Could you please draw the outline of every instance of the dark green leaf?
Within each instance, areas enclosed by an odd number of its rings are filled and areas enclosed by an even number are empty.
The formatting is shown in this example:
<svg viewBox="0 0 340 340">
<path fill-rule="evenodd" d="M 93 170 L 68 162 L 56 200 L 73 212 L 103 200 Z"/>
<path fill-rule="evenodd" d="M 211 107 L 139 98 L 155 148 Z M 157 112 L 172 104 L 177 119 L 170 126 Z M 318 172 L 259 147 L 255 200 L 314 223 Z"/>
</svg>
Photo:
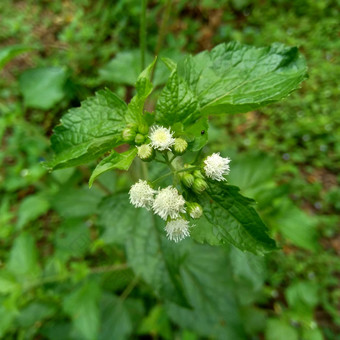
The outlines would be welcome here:
<svg viewBox="0 0 340 340">
<path fill-rule="evenodd" d="M 102 160 L 96 167 L 93 172 L 89 180 L 89 187 L 91 187 L 95 179 L 103 173 L 110 170 L 115 169 L 123 170 L 127 171 L 132 163 L 137 153 L 137 148 L 134 147 L 123 153 L 119 153 L 114 151 L 107 157 Z"/>
<path fill-rule="evenodd" d="M 167 308 L 169 316 L 184 329 L 192 330 L 204 337 L 220 339 L 245 339 L 242 326 L 239 308 L 234 293 L 230 265 L 227 254 L 222 248 L 197 245 L 190 243 L 187 248 L 183 253 L 184 261 L 181 268 L 180 275 L 180 279 L 183 283 L 186 294 L 192 308 L 184 308 L 172 303 L 167 304 Z M 175 247 L 178 253 L 182 247 L 182 244 Z"/>
<path fill-rule="evenodd" d="M 165 87 L 162 91 L 157 102 L 156 111 L 156 121 L 165 126 L 170 126 L 178 122 L 182 122 L 184 124 L 189 123 L 195 120 L 199 114 L 198 102 L 196 98 L 185 81 L 178 77 L 177 68 L 171 74 Z"/>
<path fill-rule="evenodd" d="M 54 129 L 54 134 L 51 139 L 52 147 L 56 154 L 53 160 L 52 160 L 45 165 L 51 169 L 70 167 L 88 162 L 97 158 L 121 143 L 121 133 L 125 125 L 125 117 L 127 110 L 127 104 L 108 89 L 96 92 L 96 96 L 89 98 L 82 103 L 81 107 L 71 109 L 61 120 L 61 124 Z"/>
<path fill-rule="evenodd" d="M 273 44 L 272 46 L 259 48 L 241 44 L 237 42 L 231 42 L 227 44 L 221 44 L 209 51 L 205 51 L 193 57 L 189 57 L 179 67 L 192 92 L 197 96 L 203 114 L 241 113 L 247 112 L 268 104 L 282 99 L 298 88 L 300 83 L 306 78 L 306 65 L 304 59 L 300 56 L 296 47 L 287 47 L 281 44 Z"/>
<path fill-rule="evenodd" d="M 205 146 L 208 141 L 208 130 L 209 126 L 208 123 L 208 119 L 204 117 L 202 117 L 202 118 L 198 120 L 193 124 L 188 127 L 185 131 L 185 135 L 189 144 L 189 148 L 194 152 L 198 151 Z"/>
<path fill-rule="evenodd" d="M 155 223 L 154 215 L 142 208 L 137 209 L 129 204 L 129 199 L 127 194 L 120 194 L 105 199 L 100 208 L 100 219 L 99 224 L 105 227 L 105 231 L 103 238 L 108 242 L 121 243 L 125 244 L 127 254 L 128 262 L 133 269 L 137 276 L 139 276 L 153 288 L 156 294 L 180 304 L 187 304 L 177 274 L 181 260 L 173 252 L 173 244 L 164 238 L 164 231 L 158 229 Z M 120 216 L 119 221 L 116 216 Z M 164 228 L 164 222 L 162 221 L 162 225 Z"/>
<path fill-rule="evenodd" d="M 94 340 L 98 338 L 98 335 L 100 323 L 99 301 L 100 297 L 100 292 L 98 284 L 92 281 L 89 281 L 69 295 L 64 298 L 63 307 L 66 313 L 72 318 L 74 330 L 85 340 Z"/>
<path fill-rule="evenodd" d="M 23 95 L 25 105 L 29 107 L 47 110 L 51 108 L 63 99 L 66 94 L 65 88 L 65 84 L 68 76 L 66 68 L 58 67 L 43 67 L 41 68 L 31 69 L 24 72 L 20 78 L 20 89 Z"/>
<path fill-rule="evenodd" d="M 220 182 L 218 183 L 210 182 L 207 192 L 209 196 L 201 197 L 204 208 L 204 212 L 206 217 L 209 222 L 218 227 L 219 236 L 225 241 L 227 241 L 244 251 L 248 251 L 260 255 L 264 254 L 272 250 L 276 249 L 275 241 L 270 238 L 267 234 L 268 230 L 252 206 L 254 201 L 239 194 L 239 188 L 234 186 L 230 186 Z"/>
</svg>

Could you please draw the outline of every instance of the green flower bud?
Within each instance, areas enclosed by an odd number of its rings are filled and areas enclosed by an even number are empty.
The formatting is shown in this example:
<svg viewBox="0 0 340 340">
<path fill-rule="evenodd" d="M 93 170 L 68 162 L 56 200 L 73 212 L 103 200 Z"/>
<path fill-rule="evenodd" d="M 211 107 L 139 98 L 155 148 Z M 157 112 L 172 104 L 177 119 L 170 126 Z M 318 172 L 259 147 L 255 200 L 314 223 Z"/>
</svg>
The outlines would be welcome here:
<svg viewBox="0 0 340 340">
<path fill-rule="evenodd" d="M 184 173 L 181 178 L 182 183 L 187 187 L 189 188 L 193 185 L 194 181 L 194 179 L 195 179 L 193 175 L 189 173 Z"/>
<path fill-rule="evenodd" d="M 149 131 L 149 127 L 146 123 L 142 122 L 144 123 L 140 123 L 138 126 L 138 131 L 140 134 L 147 135 Z"/>
<path fill-rule="evenodd" d="M 205 179 L 205 178 L 201 171 L 199 170 L 195 170 L 193 173 L 194 177 L 196 178 Z"/>
<path fill-rule="evenodd" d="M 135 144 L 139 145 L 143 144 L 143 143 L 145 140 L 145 136 L 139 133 L 137 133 L 137 135 L 135 137 Z"/>
<path fill-rule="evenodd" d="M 154 159 L 155 155 L 155 152 L 153 148 L 148 144 L 144 144 L 140 146 L 137 146 L 138 151 L 137 154 L 141 160 L 148 162 Z"/>
<path fill-rule="evenodd" d="M 195 178 L 194 182 L 192 186 L 192 190 L 197 194 L 201 194 L 205 189 L 206 191 L 207 185 L 206 181 L 200 178 Z"/>
<path fill-rule="evenodd" d="M 129 143 L 134 141 L 136 136 L 136 132 L 134 128 L 132 127 L 126 127 L 122 132 L 122 137 L 125 142 Z"/>
<path fill-rule="evenodd" d="M 200 218 L 202 216 L 203 212 L 202 206 L 199 204 L 195 202 L 187 202 L 187 211 L 189 214 L 191 218 L 196 219 Z"/>
<path fill-rule="evenodd" d="M 183 138 L 176 138 L 173 147 L 173 153 L 176 155 L 180 155 L 184 154 L 187 148 L 188 144 Z"/>
</svg>

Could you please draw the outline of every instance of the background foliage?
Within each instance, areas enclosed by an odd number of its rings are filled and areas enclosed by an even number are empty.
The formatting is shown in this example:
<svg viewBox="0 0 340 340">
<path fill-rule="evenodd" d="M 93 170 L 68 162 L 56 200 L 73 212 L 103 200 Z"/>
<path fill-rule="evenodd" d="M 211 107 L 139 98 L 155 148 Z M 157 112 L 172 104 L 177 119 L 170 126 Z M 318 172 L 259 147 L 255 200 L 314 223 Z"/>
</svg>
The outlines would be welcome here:
<svg viewBox="0 0 340 340">
<path fill-rule="evenodd" d="M 156 52 L 180 62 L 187 53 L 195 53 L 232 40 L 259 46 L 277 42 L 293 46 L 297 45 L 308 61 L 309 78 L 298 91 L 282 102 L 249 113 L 210 118 L 209 125 L 210 152 L 219 151 L 233 159 L 229 182 L 239 186 L 243 195 L 256 198 L 258 211 L 282 249 L 263 258 L 228 247 L 212 247 L 201 244 L 183 243 L 173 246 L 158 237 L 159 221 L 144 211 L 127 210 L 128 201 L 123 191 L 140 175 L 132 172 L 132 179 L 117 172 L 108 172 L 97 178 L 90 191 L 87 184 L 94 164 L 48 173 L 39 163 L 50 157 L 49 140 L 52 128 L 68 108 L 76 106 L 89 95 L 106 86 L 128 101 L 134 94 L 132 88 L 140 71 L 139 38 L 140 3 L 132 1 L 15 1 L 5 0 L 0 2 L 0 135 L 1 141 L 0 166 L 0 336 L 5 339 L 120 339 L 138 337 L 196 339 L 204 337 L 240 339 L 339 339 L 340 328 L 339 305 L 340 290 L 339 283 L 340 264 L 339 209 L 340 114 L 336 96 L 339 91 L 340 66 L 337 62 L 340 48 L 338 20 L 340 13 L 340 3 L 334 0 L 312 1 L 258 0 L 209 1 L 176 1 L 169 10 L 165 2 L 149 2 L 148 15 L 147 63 Z M 154 86 L 163 85 L 169 75 L 160 62 L 154 76 Z M 214 238 L 206 240 L 201 228 L 205 221 L 201 219 L 193 231 L 196 241 L 219 242 Z M 174 272 L 177 263 L 181 263 L 181 272 Z M 111 197 L 112 192 L 121 192 L 120 196 Z M 169 16 L 165 26 L 161 18 Z"/>
</svg>

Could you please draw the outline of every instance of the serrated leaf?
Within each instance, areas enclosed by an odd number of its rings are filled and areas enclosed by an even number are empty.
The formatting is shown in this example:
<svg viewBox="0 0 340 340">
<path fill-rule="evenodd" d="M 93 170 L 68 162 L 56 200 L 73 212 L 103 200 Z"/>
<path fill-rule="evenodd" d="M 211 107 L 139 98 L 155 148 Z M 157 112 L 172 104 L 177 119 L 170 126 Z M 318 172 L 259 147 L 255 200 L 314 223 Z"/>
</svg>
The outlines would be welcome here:
<svg viewBox="0 0 340 340">
<path fill-rule="evenodd" d="M 167 303 L 166 306 L 170 318 L 185 329 L 192 330 L 199 335 L 204 337 L 218 339 L 245 339 L 239 308 L 236 298 L 233 285 L 229 259 L 226 253 L 222 247 L 213 247 L 200 245 L 189 243 L 186 250 L 183 251 L 184 244 L 179 244 L 176 248 L 176 252 L 183 252 L 182 257 L 184 258 L 180 273 L 180 279 L 183 283 L 191 308 L 184 308 L 172 303 Z"/>
<path fill-rule="evenodd" d="M 13 46 L 8 46 L 0 49 L 0 70 L 9 62 L 14 58 L 19 55 L 23 53 L 31 50 L 31 48 L 21 45 L 11 45 Z"/>
<path fill-rule="evenodd" d="M 20 77 L 19 81 L 20 89 L 23 95 L 25 105 L 29 107 L 47 110 L 51 108 L 63 99 L 66 94 L 65 85 L 68 76 L 66 68 L 62 67 L 42 67 L 40 68 L 30 69 L 25 71 Z"/>
<path fill-rule="evenodd" d="M 101 203 L 99 225 L 105 227 L 104 240 L 115 243 L 124 244 L 126 249 L 128 261 L 134 272 L 153 288 L 156 294 L 166 299 L 172 300 L 179 304 L 186 305 L 186 300 L 176 274 L 179 270 L 180 260 L 174 256 L 169 248 L 169 241 L 164 239 L 164 232 L 158 230 L 154 220 L 154 216 L 146 210 L 141 208 L 137 209 L 131 205 L 127 194 L 119 194 L 107 198 Z M 119 223 L 116 216 L 120 216 Z"/>
<path fill-rule="evenodd" d="M 219 236 L 225 241 L 229 242 L 243 251 L 248 251 L 258 255 L 262 255 L 268 252 L 276 249 L 275 241 L 268 236 L 268 230 L 255 210 L 252 206 L 254 201 L 241 195 L 238 187 L 230 186 L 220 182 L 218 183 L 210 182 L 207 191 L 208 195 L 201 197 L 201 201 L 205 216 L 209 222 L 218 227 Z"/>
<path fill-rule="evenodd" d="M 306 78 L 307 67 L 304 60 L 299 53 L 297 47 L 289 47 L 276 43 L 268 47 L 255 47 L 241 44 L 237 42 L 231 42 L 227 44 L 221 44 L 209 51 L 205 51 L 193 57 L 188 57 L 179 67 L 184 78 L 192 91 L 197 97 L 203 114 L 241 113 L 250 111 L 282 99 L 298 88 L 300 83 Z"/>
<path fill-rule="evenodd" d="M 144 105 L 146 100 L 153 90 L 153 86 L 151 82 L 151 77 L 156 61 L 156 57 L 138 77 L 135 85 L 137 93 L 131 100 L 128 106 L 128 110 L 126 118 L 127 122 L 132 123 L 140 124 L 144 123 L 143 113 L 144 109 Z"/>
<path fill-rule="evenodd" d="M 115 169 L 123 170 L 127 171 L 131 165 L 137 153 L 137 148 L 134 147 L 123 153 L 119 153 L 114 151 L 107 157 L 102 160 L 96 167 L 93 171 L 89 180 L 89 187 L 91 187 L 95 179 L 103 173 L 110 170 Z"/>
<path fill-rule="evenodd" d="M 156 121 L 165 126 L 170 126 L 181 121 L 184 124 L 188 124 L 196 119 L 199 114 L 199 108 L 197 99 L 190 89 L 186 82 L 182 79 L 178 77 L 177 68 L 171 74 L 165 87 L 162 91 L 157 102 L 156 111 Z"/>
<path fill-rule="evenodd" d="M 64 298 L 63 304 L 63 308 L 68 315 L 72 318 L 74 330 L 79 334 L 82 339 L 91 340 L 97 339 L 99 330 L 100 322 L 99 318 L 100 314 L 99 308 L 100 290 L 98 284 L 92 281 L 89 281 L 69 295 Z"/>
<path fill-rule="evenodd" d="M 55 169 L 69 167 L 85 163 L 95 159 L 116 146 L 122 144 L 121 133 L 125 126 L 125 116 L 127 112 L 127 107 L 126 103 L 109 90 L 105 89 L 98 92 L 93 96 L 82 102 L 81 107 L 71 109 L 65 114 L 61 120 L 61 124 L 54 129 L 54 133 L 51 139 L 52 147 L 56 154 L 51 161 L 46 163 L 46 166 L 51 169 Z"/>
</svg>

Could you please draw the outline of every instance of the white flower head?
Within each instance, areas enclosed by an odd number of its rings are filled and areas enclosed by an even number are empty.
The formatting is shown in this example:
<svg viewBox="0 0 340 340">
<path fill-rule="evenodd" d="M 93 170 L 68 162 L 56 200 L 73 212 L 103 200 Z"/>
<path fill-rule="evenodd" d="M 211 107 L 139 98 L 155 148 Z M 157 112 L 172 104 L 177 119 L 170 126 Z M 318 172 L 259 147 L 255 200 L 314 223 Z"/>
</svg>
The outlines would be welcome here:
<svg viewBox="0 0 340 340">
<path fill-rule="evenodd" d="M 189 223 L 187 220 L 180 218 L 179 219 L 173 220 L 170 221 L 166 224 L 165 229 L 167 236 L 170 240 L 175 241 L 176 243 L 182 240 L 190 235 L 189 228 L 190 228 Z"/>
<path fill-rule="evenodd" d="M 230 169 L 229 164 L 231 160 L 228 158 L 224 158 L 220 156 L 220 153 L 213 153 L 213 154 L 209 156 L 204 160 L 204 165 L 205 163 L 204 169 L 206 176 L 214 180 L 221 181 L 227 180 L 222 176 L 229 174 Z"/>
<path fill-rule="evenodd" d="M 151 160 L 154 154 L 154 150 L 152 148 L 149 144 L 144 144 L 140 146 L 137 146 L 137 154 L 140 159 L 145 160 Z"/>
<path fill-rule="evenodd" d="M 143 207 L 149 210 L 150 210 L 154 201 L 154 195 L 156 192 L 155 190 L 151 188 L 149 184 L 144 180 L 140 179 L 138 182 L 131 186 L 129 193 L 130 197 L 130 203 L 134 205 L 136 207 Z"/>
<path fill-rule="evenodd" d="M 155 149 L 162 151 L 167 150 L 171 150 L 171 146 L 175 143 L 175 139 L 173 137 L 173 132 L 171 132 L 170 128 L 166 128 L 161 126 L 156 125 L 151 127 L 151 132 L 149 136 L 149 137 L 151 141 L 151 146 Z"/>
<path fill-rule="evenodd" d="M 182 195 L 179 194 L 176 188 L 169 186 L 168 187 L 159 191 L 153 203 L 153 209 L 155 213 L 159 215 L 162 219 L 166 220 L 168 216 L 173 219 L 178 218 L 180 213 L 185 213 L 185 201 Z"/>
</svg>

